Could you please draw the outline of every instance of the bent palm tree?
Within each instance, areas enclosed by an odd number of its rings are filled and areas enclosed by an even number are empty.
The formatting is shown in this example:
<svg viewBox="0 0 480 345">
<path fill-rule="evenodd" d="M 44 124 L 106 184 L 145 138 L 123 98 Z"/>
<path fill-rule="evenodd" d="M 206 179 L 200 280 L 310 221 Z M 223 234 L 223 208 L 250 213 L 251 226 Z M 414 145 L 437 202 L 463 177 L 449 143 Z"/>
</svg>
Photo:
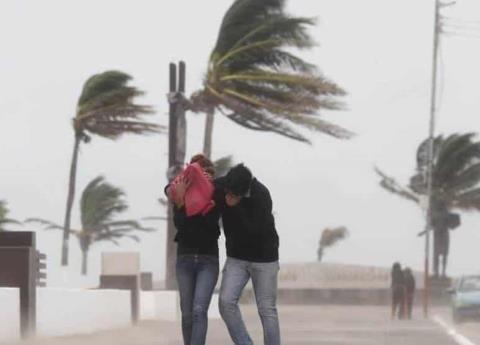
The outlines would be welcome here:
<svg viewBox="0 0 480 345">
<path fill-rule="evenodd" d="M 443 275 L 445 275 L 448 260 L 449 244 L 449 230 L 453 230 L 460 225 L 460 215 L 452 211 L 480 211 L 480 141 L 476 141 L 474 132 L 465 134 L 453 134 L 447 137 L 439 136 L 434 139 L 434 148 L 432 178 L 431 210 L 430 215 L 434 238 L 434 275 L 439 276 L 439 261 L 441 255 L 443 260 Z M 390 192 L 415 203 L 420 206 L 421 196 L 427 196 L 427 152 L 429 144 L 428 138 L 420 144 L 417 151 L 417 166 L 416 171 L 411 178 L 408 186 L 403 186 L 377 168 L 376 171 L 381 178 L 381 186 Z M 423 231 L 420 235 L 426 234 Z"/>
<path fill-rule="evenodd" d="M 215 169 L 215 176 L 217 177 L 221 177 L 227 174 L 227 173 L 234 165 L 233 157 L 230 155 L 226 156 L 225 156 L 218 159 L 213 162 Z"/>
<path fill-rule="evenodd" d="M 132 86 L 127 85 L 132 78 L 127 74 L 119 71 L 107 71 L 92 76 L 85 83 L 77 105 L 76 115 L 73 120 L 73 126 L 75 139 L 70 171 L 69 184 L 64 225 L 61 261 L 62 265 L 68 265 L 68 250 L 71 214 L 75 193 L 76 176 L 79 148 L 82 141 L 88 144 L 91 134 L 114 140 L 126 133 L 143 134 L 157 132 L 161 129 L 158 125 L 142 121 L 142 116 L 153 113 L 151 106 L 134 104 L 134 98 L 143 94 L 143 92 Z"/>
<path fill-rule="evenodd" d="M 118 240 L 125 238 L 129 238 L 138 242 L 139 238 L 131 232 L 138 231 L 153 231 L 153 229 L 143 227 L 138 221 L 132 220 L 117 220 L 117 217 L 128 209 L 128 205 L 125 199 L 125 194 L 121 189 L 106 182 L 103 177 L 97 177 L 89 183 L 82 193 L 80 206 L 81 222 L 81 229 L 71 229 L 70 233 L 78 239 L 82 254 L 82 266 L 81 271 L 83 275 L 86 275 L 88 270 L 88 254 L 91 247 L 94 243 L 104 241 L 110 241 L 119 246 Z M 39 223 L 45 226 L 45 230 L 63 230 L 63 227 L 53 222 L 36 218 L 31 218 L 26 221 Z"/>
<path fill-rule="evenodd" d="M 291 125 L 298 125 L 341 138 L 350 138 L 351 133 L 316 116 L 319 109 L 338 109 L 342 107 L 337 97 L 346 94 L 339 86 L 325 78 L 314 65 L 308 63 L 290 52 L 290 48 L 306 49 L 312 47 L 314 43 L 306 29 L 314 24 L 314 20 L 309 18 L 293 17 L 284 13 L 285 0 L 236 0 L 229 9 L 223 18 L 216 44 L 210 56 L 207 73 L 202 89 L 191 95 L 190 102 L 190 109 L 195 112 L 207 113 L 204 138 L 204 154 L 210 158 L 211 152 L 214 114 L 217 110 L 225 114 L 227 118 L 246 128 L 254 130 L 274 132 L 292 139 L 304 142 L 310 141 Z"/>
<path fill-rule="evenodd" d="M 317 254 L 318 261 L 321 262 L 323 258 L 326 249 L 332 247 L 340 241 L 348 237 L 349 234 L 347 229 L 344 227 L 339 227 L 331 229 L 327 228 L 323 230 L 319 243 Z"/>
<path fill-rule="evenodd" d="M 6 230 L 5 226 L 9 224 L 20 224 L 20 222 L 16 220 L 12 219 L 8 217 L 9 210 L 7 206 L 7 202 L 3 200 L 0 200 L 0 231 L 6 231 Z"/>
</svg>

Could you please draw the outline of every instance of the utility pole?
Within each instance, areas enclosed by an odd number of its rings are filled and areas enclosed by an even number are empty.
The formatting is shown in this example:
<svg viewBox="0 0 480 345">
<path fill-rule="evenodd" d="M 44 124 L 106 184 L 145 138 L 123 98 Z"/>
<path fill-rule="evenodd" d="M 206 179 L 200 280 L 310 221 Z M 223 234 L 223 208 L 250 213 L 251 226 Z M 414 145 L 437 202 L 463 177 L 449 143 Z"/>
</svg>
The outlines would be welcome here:
<svg viewBox="0 0 480 345">
<path fill-rule="evenodd" d="M 453 5 L 457 2 L 455 0 L 447 3 L 435 0 L 434 36 L 433 49 L 433 53 L 431 89 L 430 111 L 429 132 L 428 162 L 427 177 L 427 198 L 426 221 L 425 252 L 424 281 L 424 290 L 423 307 L 424 317 L 428 318 L 429 313 L 430 291 L 429 269 L 430 263 L 429 261 L 430 257 L 432 222 L 432 206 L 433 183 L 434 145 L 436 120 L 437 102 L 437 82 L 438 60 L 438 54 L 440 39 L 440 35 L 442 31 L 441 13 L 440 12 L 441 8 Z"/>
<path fill-rule="evenodd" d="M 167 177 L 169 184 L 173 179 L 181 170 L 185 159 L 186 143 L 186 130 L 185 107 L 183 101 L 185 90 L 185 76 L 186 68 L 185 64 L 182 60 L 178 65 L 174 63 L 170 63 L 169 68 L 169 92 L 168 96 L 169 106 L 169 149 Z M 173 222 L 173 212 L 172 208 L 168 203 L 167 208 L 166 264 L 165 285 L 166 290 L 176 290 L 175 267 L 177 246 L 174 241 L 175 233 L 175 228 Z"/>
<path fill-rule="evenodd" d="M 440 39 L 440 34 L 442 33 L 441 8 L 454 5 L 457 1 L 443 2 L 440 0 L 435 0 L 434 32 L 432 72 L 430 110 L 429 133 L 428 161 L 427 178 L 427 198 L 426 221 L 425 252 L 424 281 L 424 286 L 423 307 L 424 317 L 428 318 L 429 313 L 430 291 L 429 268 L 430 264 L 429 260 L 430 256 L 432 223 L 432 205 L 433 183 L 434 145 L 436 120 L 437 102 L 437 82 L 438 60 L 438 54 Z"/>
</svg>

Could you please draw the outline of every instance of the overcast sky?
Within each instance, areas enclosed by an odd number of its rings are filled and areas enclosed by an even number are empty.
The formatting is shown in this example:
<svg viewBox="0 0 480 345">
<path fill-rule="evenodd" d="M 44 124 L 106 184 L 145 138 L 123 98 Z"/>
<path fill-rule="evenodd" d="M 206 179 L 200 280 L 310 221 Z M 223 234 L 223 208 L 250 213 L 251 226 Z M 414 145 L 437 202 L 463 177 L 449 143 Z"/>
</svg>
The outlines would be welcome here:
<svg viewBox="0 0 480 345">
<path fill-rule="evenodd" d="M 434 0 L 290 0 L 288 10 L 298 15 L 318 17 L 318 24 L 312 31 L 320 47 L 301 54 L 348 91 L 347 111 L 323 113 L 324 117 L 357 133 L 353 140 L 341 141 L 312 132 L 313 146 L 294 142 L 276 135 L 253 132 L 239 127 L 218 115 L 215 124 L 213 144 L 214 159 L 232 153 L 236 162 L 245 162 L 259 179 L 270 188 L 280 237 L 282 262 L 303 262 L 315 260 L 318 241 L 322 228 L 345 225 L 351 233 L 350 238 L 325 254 L 325 261 L 371 265 L 390 266 L 396 259 L 419 270 L 422 266 L 424 242 L 415 235 L 425 226 L 421 211 L 415 205 L 383 191 L 373 170 L 374 164 L 406 183 L 414 168 L 416 147 L 428 132 Z M 73 144 L 71 121 L 83 82 L 91 75 L 109 69 L 118 69 L 133 75 L 134 84 L 147 92 L 142 102 L 154 105 L 157 112 L 152 121 L 167 125 L 168 62 L 183 59 L 187 64 L 187 94 L 200 87 L 209 53 L 212 49 L 223 14 L 233 1 L 228 0 L 124 1 L 115 0 L 37 1 L 1 0 L 0 6 L 0 199 L 8 200 L 13 218 L 41 217 L 63 223 L 68 172 Z M 125 137 L 117 142 L 96 138 L 81 148 L 77 186 L 77 202 L 84 185 L 101 173 L 111 182 L 125 189 L 131 208 L 125 216 L 131 218 L 164 214 L 157 201 L 166 182 L 167 148 L 166 135 L 145 137 Z M 480 38 L 443 37 L 441 52 L 441 103 L 437 130 L 443 133 L 478 131 L 479 125 Z M 105 244 L 93 246 L 90 258 L 91 270 L 88 280 L 78 278 L 80 254 L 76 240 L 72 239 L 70 284 L 95 284 L 98 278 L 100 252 L 115 250 L 142 250 L 142 270 L 153 271 L 157 279 L 164 276 L 165 226 L 160 223 L 158 233 L 143 235 L 141 245 L 123 240 L 121 248 Z M 480 213 L 463 216 L 463 225 L 452 234 L 450 271 L 455 274 L 479 271 Z M 59 284 L 60 233 L 38 231 L 38 246 L 49 258 L 49 284 Z M 188 114 L 188 155 L 200 152 L 202 145 L 204 116 Z M 442 11 L 449 17 L 480 21 L 480 3 L 476 0 L 459 0 L 456 6 Z M 78 202 L 73 211 L 73 226 L 79 225 Z"/>
</svg>

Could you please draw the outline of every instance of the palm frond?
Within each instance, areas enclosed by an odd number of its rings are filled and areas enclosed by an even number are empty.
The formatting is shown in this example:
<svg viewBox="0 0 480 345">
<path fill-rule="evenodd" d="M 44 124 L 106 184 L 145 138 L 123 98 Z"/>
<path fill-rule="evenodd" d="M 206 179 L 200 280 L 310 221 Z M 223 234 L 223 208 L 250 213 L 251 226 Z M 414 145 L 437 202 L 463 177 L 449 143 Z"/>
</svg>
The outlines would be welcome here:
<svg viewBox="0 0 480 345">
<path fill-rule="evenodd" d="M 110 184 L 101 176 L 99 176 L 90 182 L 83 191 L 80 204 L 81 210 L 81 217 L 82 227 L 85 229 L 95 229 L 103 227 L 107 223 L 111 222 L 116 215 L 124 211 L 128 208 L 128 205 L 124 199 L 125 194 L 121 189 Z"/>
<path fill-rule="evenodd" d="M 310 143 L 308 139 L 295 129 L 277 116 L 270 114 L 248 103 L 240 101 L 236 98 L 225 95 L 219 95 L 226 109 L 222 112 L 226 113 L 226 110 L 233 110 L 234 112 L 227 115 L 227 118 L 244 127 L 253 130 L 273 132 L 292 139 L 303 142 Z"/>
<path fill-rule="evenodd" d="M 380 186 L 386 190 L 405 199 L 415 202 L 415 203 L 419 203 L 420 201 L 419 197 L 412 191 L 398 183 L 395 179 L 387 175 L 378 168 L 374 167 L 375 172 L 381 177 Z"/>
<path fill-rule="evenodd" d="M 447 136 L 437 136 L 434 140 L 432 195 L 433 202 L 442 204 L 444 209 L 435 211 L 436 207 L 432 205 L 432 210 L 441 214 L 450 214 L 452 209 L 463 210 L 480 210 L 480 142 L 475 140 L 475 133 L 469 133 L 463 134 L 455 133 Z M 393 193 L 413 201 L 419 202 L 419 195 L 427 195 L 427 180 L 426 176 L 428 159 L 429 140 L 424 140 L 417 150 L 417 169 L 410 181 L 410 190 L 401 186 L 394 180 L 376 169 L 377 173 L 382 177 L 381 186 Z"/>
<path fill-rule="evenodd" d="M 78 104 L 80 107 L 85 104 L 94 100 L 100 94 L 108 93 L 116 89 L 120 89 L 124 87 L 126 83 L 132 79 L 129 75 L 119 71 L 111 70 L 100 74 L 96 74 L 91 77 L 86 81 L 81 94 L 79 98 Z"/>
<path fill-rule="evenodd" d="M 133 220 L 121 220 L 117 221 L 113 221 L 105 224 L 106 228 L 113 233 L 117 232 L 126 231 L 131 231 L 152 232 L 157 230 L 154 228 L 148 227 L 144 227 L 139 221 Z"/>
<path fill-rule="evenodd" d="M 470 133 L 468 134 L 459 136 L 453 135 L 446 140 L 442 145 L 442 146 L 435 171 L 435 177 L 439 186 L 442 186 L 449 181 L 452 181 L 462 171 L 471 167 L 471 165 L 480 159 L 480 143 L 473 143 L 474 135 Z"/>
<path fill-rule="evenodd" d="M 163 221 L 167 220 L 167 217 L 159 216 L 148 216 L 150 217 L 145 217 L 141 218 L 141 220 L 148 221 Z"/>
<path fill-rule="evenodd" d="M 287 71 L 298 72 L 306 74 L 311 73 L 317 73 L 317 67 L 314 65 L 305 61 L 289 52 L 264 45 L 265 46 L 256 49 L 263 49 L 263 54 L 244 54 L 231 62 L 228 66 L 230 73 L 240 72 L 249 69 L 255 70 L 263 66 L 267 65 L 270 69 L 278 71 Z"/>
<path fill-rule="evenodd" d="M 347 229 L 344 227 L 337 227 L 339 228 L 330 229 L 328 228 L 323 230 L 320 240 L 319 246 L 322 248 L 326 248 L 334 246 L 337 243 L 341 240 L 347 238 L 349 234 Z"/>
<path fill-rule="evenodd" d="M 9 211 L 6 200 L 0 200 L 0 231 L 5 231 L 5 225 L 10 224 L 21 224 L 21 222 L 17 220 L 8 217 Z"/>
<path fill-rule="evenodd" d="M 234 166 L 233 157 L 230 155 L 226 156 L 225 156 L 218 159 L 213 162 L 215 169 L 215 174 L 218 178 L 219 177 L 226 175 L 229 170 Z"/>
<path fill-rule="evenodd" d="M 430 141 L 428 138 L 422 142 L 419 146 L 417 150 L 417 156 L 416 154 L 417 162 L 417 172 L 426 172 L 428 164 L 428 159 L 430 147 Z M 433 144 L 433 155 L 432 160 L 434 166 L 438 156 L 438 151 L 440 148 L 443 141 L 444 140 L 442 136 L 439 136 L 434 139 Z"/>
<path fill-rule="evenodd" d="M 125 133 L 142 134 L 155 133 L 164 130 L 161 126 L 143 121 L 143 116 L 152 114 L 153 110 L 151 106 L 134 104 L 134 98 L 143 94 L 143 92 L 126 84 L 132 79 L 129 75 L 119 71 L 107 71 L 93 76 L 87 80 L 78 101 L 76 117 L 74 119 L 74 126 L 77 133 L 83 133 L 87 132 L 111 139 L 116 139 Z"/>
<path fill-rule="evenodd" d="M 302 92 L 307 91 L 316 95 L 329 96 L 340 96 L 345 95 L 345 91 L 334 83 L 320 76 L 306 74 L 284 73 L 257 69 L 255 70 L 250 70 L 240 73 L 230 74 L 222 76 L 219 80 L 222 82 L 231 82 L 240 81 L 259 84 L 262 85 L 268 85 L 275 88 L 280 88 L 291 92 L 295 91 Z"/>
<path fill-rule="evenodd" d="M 345 94 L 344 90 L 321 74 L 314 65 L 295 55 L 289 48 L 308 48 L 315 45 L 307 29 L 315 23 L 314 19 L 288 16 L 284 11 L 285 2 L 280 0 L 236 0 L 224 16 L 216 44 L 211 56 L 203 90 L 195 92 L 191 98 L 192 109 L 199 111 L 225 110 L 229 119 L 248 129 L 274 132 L 292 139 L 309 143 L 308 139 L 294 127 L 300 126 L 340 138 L 350 138 L 352 134 L 348 131 L 321 119 L 313 118 L 322 109 L 336 110 L 344 108 L 339 98 Z"/>
<path fill-rule="evenodd" d="M 275 15 L 281 14 L 283 10 L 285 2 L 284 0 L 265 0 L 261 1 L 255 0 L 236 0 L 227 11 L 222 21 L 217 41 L 214 50 L 216 54 L 222 55 L 226 53 L 252 31 L 252 26 L 257 25 L 269 17 Z"/>
<path fill-rule="evenodd" d="M 44 230 L 62 230 L 63 232 L 63 227 L 60 225 L 51 221 L 39 218 L 27 218 L 25 221 L 25 223 L 36 223 L 40 225 L 44 226 Z"/>
<path fill-rule="evenodd" d="M 446 193 L 458 193 L 475 187 L 480 184 L 480 163 L 476 163 L 461 171 L 450 179 L 446 181 L 443 190 Z"/>
<path fill-rule="evenodd" d="M 65 229 L 61 226 L 51 221 L 39 218 L 29 218 L 25 220 L 25 223 L 35 223 L 40 225 L 43 226 L 43 230 L 58 230 L 62 231 Z M 80 239 L 83 235 L 83 230 L 71 229 L 70 228 L 69 233 L 75 236 Z"/>
<path fill-rule="evenodd" d="M 110 241 L 118 246 L 121 244 L 117 241 L 124 238 L 132 239 L 136 242 L 140 242 L 139 236 L 128 234 L 124 232 L 123 232 L 121 233 L 103 233 L 99 234 L 96 236 L 94 241 L 97 242 L 106 241 Z"/>
<path fill-rule="evenodd" d="M 476 188 L 462 193 L 457 194 L 454 198 L 451 198 L 452 203 L 451 206 L 458 209 L 465 210 L 475 210 L 480 211 L 480 188 Z"/>
</svg>

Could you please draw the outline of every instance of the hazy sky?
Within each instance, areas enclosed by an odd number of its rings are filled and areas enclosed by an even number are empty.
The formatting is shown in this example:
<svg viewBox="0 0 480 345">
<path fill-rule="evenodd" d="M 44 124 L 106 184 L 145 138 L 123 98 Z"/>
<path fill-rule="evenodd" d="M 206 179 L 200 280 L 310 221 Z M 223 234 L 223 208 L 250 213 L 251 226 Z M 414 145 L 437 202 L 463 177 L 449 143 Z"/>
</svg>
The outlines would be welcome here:
<svg viewBox="0 0 480 345">
<path fill-rule="evenodd" d="M 396 259 L 415 268 L 422 268 L 424 242 L 415 236 L 424 226 L 422 214 L 417 207 L 382 190 L 372 169 L 375 164 L 406 183 L 414 168 L 416 146 L 427 134 L 429 108 L 434 0 L 289 0 L 289 11 L 299 15 L 317 17 L 319 21 L 312 33 L 320 44 L 318 48 L 300 55 L 319 65 L 323 72 L 346 89 L 348 111 L 323 113 L 324 118 L 337 122 L 358 134 L 352 141 L 340 141 L 312 132 L 313 146 L 300 144 L 273 134 L 260 134 L 239 127 L 218 115 L 215 121 L 213 157 L 232 154 L 237 162 L 245 162 L 271 190 L 281 243 L 281 262 L 315 261 L 320 231 L 328 226 L 345 225 L 352 237 L 326 253 L 325 261 L 386 266 Z M 135 85 L 148 92 L 142 102 L 155 105 L 157 113 L 151 120 L 167 125 L 168 62 L 183 59 L 187 64 L 187 94 L 200 86 L 222 16 L 232 0 L 123 1 L 115 0 L 52 1 L 1 0 L 0 8 L 0 199 L 7 199 L 14 218 L 41 217 L 63 223 L 68 172 L 73 144 L 71 121 L 83 82 L 91 75 L 109 69 L 119 69 L 133 75 Z M 164 214 L 157 202 L 166 181 L 167 147 L 166 135 L 146 137 L 124 137 L 118 143 L 96 138 L 81 148 L 77 186 L 77 201 L 81 191 L 90 180 L 100 174 L 126 190 L 131 207 L 126 217 L 140 217 Z M 480 39 L 444 37 L 442 43 L 441 104 L 438 123 L 440 132 L 477 131 L 479 126 Z M 153 270 L 157 279 L 164 275 L 165 226 L 161 223 L 158 233 L 144 235 L 141 245 L 123 240 L 121 248 L 106 244 L 93 246 L 90 258 L 91 270 L 88 280 L 79 279 L 80 253 L 75 239 L 71 241 L 71 284 L 96 283 L 99 270 L 99 255 L 104 250 L 142 250 L 142 270 Z M 463 216 L 463 225 L 452 234 L 451 273 L 479 271 L 480 213 Z M 39 248 L 49 255 L 49 284 L 59 284 L 60 232 L 38 232 Z M 188 155 L 201 151 L 204 116 L 188 114 Z M 456 6 L 442 11 L 450 17 L 480 21 L 480 3 L 476 0 L 459 0 Z M 73 225 L 79 225 L 77 202 L 74 206 Z"/>
</svg>

